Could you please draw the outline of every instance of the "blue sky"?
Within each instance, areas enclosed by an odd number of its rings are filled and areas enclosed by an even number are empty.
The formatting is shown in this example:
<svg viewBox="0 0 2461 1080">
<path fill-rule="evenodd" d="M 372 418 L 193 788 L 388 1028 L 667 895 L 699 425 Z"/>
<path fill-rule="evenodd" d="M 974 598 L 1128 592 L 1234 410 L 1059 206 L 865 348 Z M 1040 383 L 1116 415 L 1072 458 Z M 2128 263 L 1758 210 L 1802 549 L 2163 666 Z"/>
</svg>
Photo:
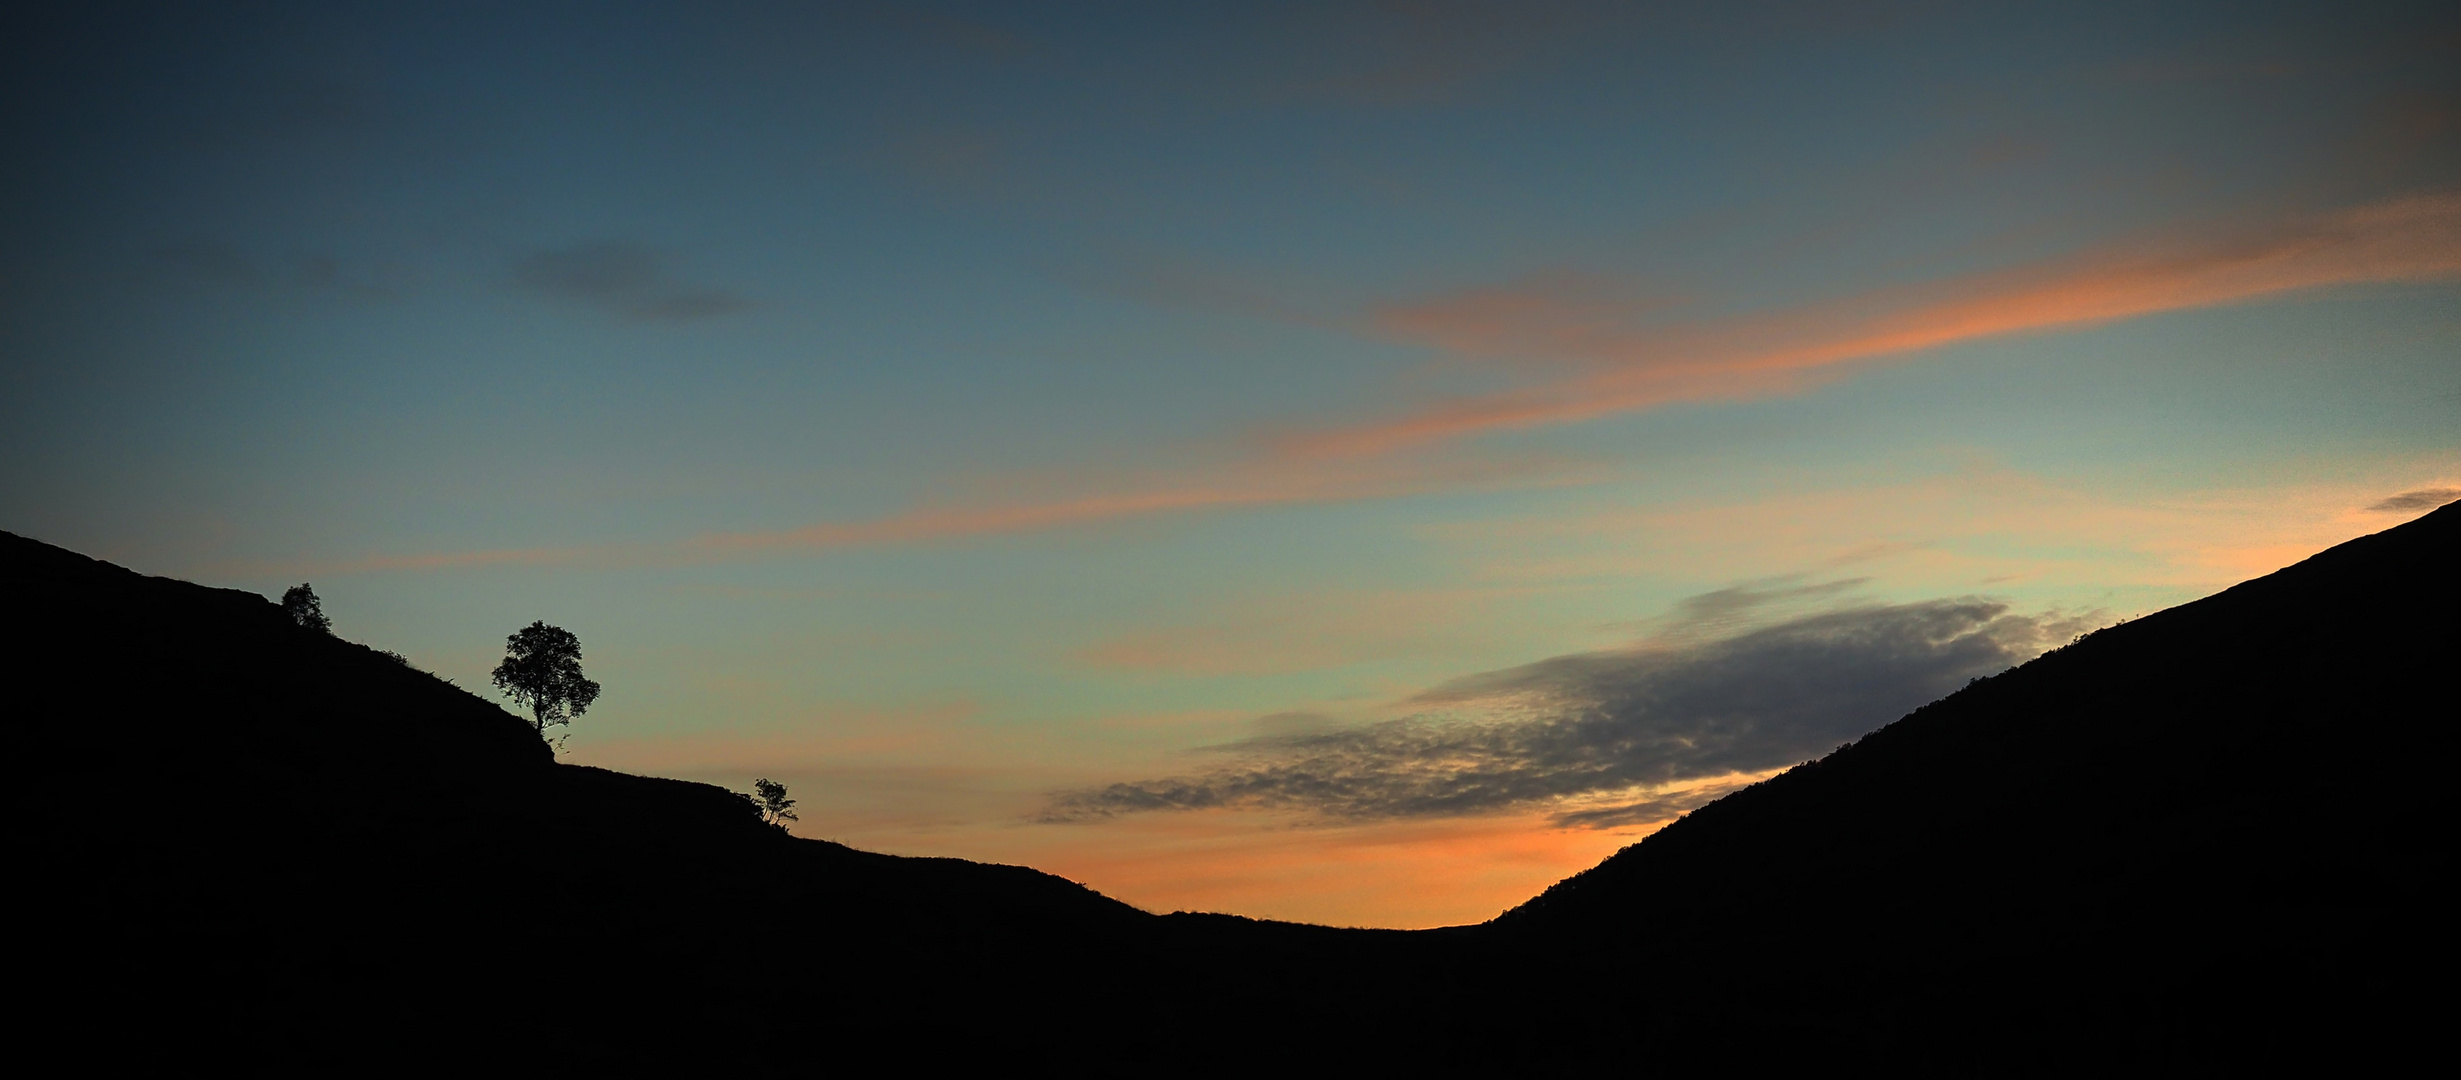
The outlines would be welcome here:
<svg viewBox="0 0 2461 1080">
<path fill-rule="evenodd" d="M 2182 601 L 2403 518 L 2403 493 L 2461 490 L 2461 28 L 2440 6 L 1433 5 L 1107 6 L 594 5 L 99 7 L 8 15 L 11 169 L 0 188 L 0 527 L 156 572 L 269 593 L 312 580 L 343 631 L 478 688 L 508 632 L 537 618 L 574 629 L 608 694 L 575 728 L 569 759 L 728 783 L 784 778 L 806 802 L 801 831 L 887 850 L 1033 862 L 1141 904 L 1399 926 L 1480 918 L 1631 840 L 1659 813 L 1799 749 L 1779 739 L 1737 772 L 1403 813 L 1262 795 L 1194 808 L 1139 809 L 1082 795 L 1302 761 L 1291 748 L 1330 731 L 1383 755 L 1411 722 L 1507 729 L 1549 709 L 1642 707 L 1586 684 L 1522 681 L 1509 702 L 1429 692 L 1557 657 L 1621 658 L 1661 684 L 1788 628 L 1904 626 L 1927 605 L 1978 596 L 2004 621 L 1956 625 L 1960 663 L 2019 657 L 2058 633 Z M 1923 699 L 1946 668 L 1884 665 L 1902 686 L 1803 684 L 1867 727 Z"/>
</svg>

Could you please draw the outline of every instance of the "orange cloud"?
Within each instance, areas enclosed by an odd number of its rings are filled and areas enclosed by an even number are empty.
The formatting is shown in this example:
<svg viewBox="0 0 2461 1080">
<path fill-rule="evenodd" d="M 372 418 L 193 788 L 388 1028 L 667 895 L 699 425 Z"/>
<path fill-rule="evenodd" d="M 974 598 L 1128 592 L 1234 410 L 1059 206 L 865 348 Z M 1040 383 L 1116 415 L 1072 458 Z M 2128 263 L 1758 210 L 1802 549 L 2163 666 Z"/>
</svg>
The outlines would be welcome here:
<svg viewBox="0 0 2461 1080">
<path fill-rule="evenodd" d="M 2016 269 L 1713 323 L 1651 325 L 1651 305 L 1607 302 L 1595 284 L 1561 276 L 1385 312 L 1377 321 L 1383 331 L 1467 355 L 1576 364 L 1578 374 L 1511 390 L 1441 401 L 1403 416 L 1269 439 L 1273 451 L 1169 475 L 1077 479 L 1049 498 L 996 497 L 957 505 L 919 508 L 864 521 L 817 523 L 788 529 L 708 533 L 681 542 L 522 549 L 375 557 L 312 568 L 327 573 L 522 565 L 592 565 L 705 562 L 782 551 L 811 551 L 1033 532 L 1165 513 L 1383 498 L 1467 487 L 1568 482 L 1561 464 L 1402 460 L 1394 452 L 1485 432 L 1569 423 L 1684 401 L 1745 398 L 1795 391 L 1869 363 L 1963 342 L 2095 325 L 2160 313 L 2223 305 L 2327 286 L 2461 278 L 2461 192 L 2383 201 L 2224 243 L 2137 244 Z"/>
<path fill-rule="evenodd" d="M 1345 463 L 1270 457 L 1223 465 L 1192 467 L 1185 473 L 1107 478 L 1125 491 L 1089 494 L 1054 494 L 1041 498 L 1000 495 L 972 503 L 919 508 L 867 520 L 817 523 L 787 529 L 707 533 L 678 542 L 609 544 L 370 557 L 342 562 L 250 568 L 331 574 L 464 568 L 510 565 L 614 566 L 706 563 L 786 551 L 814 551 L 918 543 L 1046 531 L 1125 518 L 1229 508 L 1390 498 L 1438 490 L 1577 482 L 1579 475 L 1560 462 L 1538 460 L 1488 461 L 1408 461 Z M 1082 489 L 1102 482 L 1063 478 L 1061 483 Z"/>
<path fill-rule="evenodd" d="M 710 552 L 742 552 L 781 548 L 829 548 L 863 546 L 1032 531 L 1153 513 L 1308 500 L 1312 493 L 1294 489 L 1194 487 L 1008 505 L 920 509 L 863 522 L 816 524 L 784 530 L 707 534 L 689 541 L 687 547 Z"/>
<path fill-rule="evenodd" d="M 1289 459 L 1268 459 L 1190 470 L 1188 474 L 1116 478 L 1122 492 L 987 501 L 980 504 L 922 508 L 867 521 L 817 524 L 781 530 L 704 534 L 681 545 L 686 555 L 703 558 L 795 549 L 812 550 L 911 543 L 1041 531 L 1124 518 L 1213 509 L 1389 498 L 1428 491 L 1487 485 L 1541 483 L 1562 477 L 1561 466 L 1551 462 L 1397 462 L 1350 466 Z"/>
<path fill-rule="evenodd" d="M 1116 518 L 1161 512 L 1308 500 L 1304 492 L 1191 488 L 1035 502 L 917 509 L 863 521 L 819 523 L 781 530 L 709 533 L 680 542 L 660 544 L 611 544 L 371 557 L 298 569 L 334 573 L 434 570 L 512 565 L 586 566 L 697 563 L 787 549 L 818 550 L 872 546 L 1046 530 Z"/>
<path fill-rule="evenodd" d="M 1312 457 L 1365 456 L 1482 432 L 1573 422 L 1682 401 L 1757 396 L 1794 390 L 1853 365 L 1969 341 L 2102 324 L 2146 315 L 2237 303 L 2301 290 L 2360 283 L 2443 280 L 2461 277 L 2461 192 L 2395 199 L 2306 221 L 2265 236 L 2204 244 L 2137 245 L 1907 290 L 1894 290 L 1792 311 L 1669 328 L 1635 326 L 1631 316 L 1553 281 L 1521 293 L 1491 289 L 1384 313 L 1378 324 L 1387 331 L 1457 352 L 1531 360 L 1574 360 L 1588 367 L 1579 377 L 1508 391 L 1441 402 L 1404 416 L 1300 436 L 1284 443 L 1293 454 Z"/>
</svg>

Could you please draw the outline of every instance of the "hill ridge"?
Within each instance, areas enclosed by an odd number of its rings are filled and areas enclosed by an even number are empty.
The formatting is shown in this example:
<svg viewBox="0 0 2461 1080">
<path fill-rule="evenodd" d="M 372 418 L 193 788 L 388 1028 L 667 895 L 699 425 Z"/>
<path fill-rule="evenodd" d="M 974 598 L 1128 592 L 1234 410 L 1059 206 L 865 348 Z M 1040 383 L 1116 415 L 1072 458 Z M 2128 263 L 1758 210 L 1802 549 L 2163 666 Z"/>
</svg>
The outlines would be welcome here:
<svg viewBox="0 0 2461 1080">
<path fill-rule="evenodd" d="M 2461 503 L 2205 598 L 2106 629 L 1929 704 L 1837 751 L 1711 804 L 1484 924 L 1429 931 L 1363 931 L 1185 912 L 1159 916 L 1029 868 L 883 855 L 779 834 L 724 788 L 557 763 L 527 724 L 491 703 L 370 649 L 295 627 L 265 598 L 155 577 L 0 533 L 0 571 L 34 640 L 10 659 L 25 766 L 35 920 L 65 952 L 36 964 L 57 1029 L 113 1052 L 306 1062 L 388 1046 L 516 1060 L 812 1062 L 811 1046 L 883 1040 L 952 1060 L 1047 1060 L 1121 1070 L 1194 1060 L 1244 1069 L 1293 1060 L 1435 1067 L 1569 1065 L 1726 1062 L 1740 1045 L 1771 1062 L 2068 1068 L 2113 1057 L 2223 1061 L 2333 1045 L 2342 1061 L 2433 1031 L 2432 1000 L 2393 989 L 2450 957 L 2450 713 Z M 543 1040 L 529 1005 L 542 987 L 588 1007 L 558 1015 L 573 1037 Z"/>
</svg>

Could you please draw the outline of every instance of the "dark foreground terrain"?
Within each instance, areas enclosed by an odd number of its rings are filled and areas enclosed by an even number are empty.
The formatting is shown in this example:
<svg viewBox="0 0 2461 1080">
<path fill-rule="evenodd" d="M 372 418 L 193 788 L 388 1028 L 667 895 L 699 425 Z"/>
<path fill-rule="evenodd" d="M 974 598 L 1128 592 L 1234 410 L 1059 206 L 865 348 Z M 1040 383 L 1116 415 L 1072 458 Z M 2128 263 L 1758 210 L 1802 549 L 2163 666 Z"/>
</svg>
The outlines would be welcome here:
<svg viewBox="0 0 2461 1080">
<path fill-rule="evenodd" d="M 92 1067 L 163 1058 L 355 1069 L 438 1061 L 864 1069 L 993 1063 L 1099 1073 L 1592 1064 L 1629 1074 L 1777 1062 L 1969 1072 L 2074 1071 L 2157 1060 L 2201 1068 L 2321 1053 L 2342 1064 L 2441 1044 L 2449 969 L 2461 504 L 2211 597 L 2107 630 L 1934 703 L 1832 755 L 1715 803 L 1486 925 L 1427 932 L 1349 931 L 1196 915 L 1153 916 L 1032 869 L 878 855 L 776 833 L 736 796 L 709 786 L 558 765 L 522 720 L 371 649 L 296 627 L 265 598 L 143 575 L 0 533 L 0 574 L 20 643 L 7 654 L 8 720 L 24 794 L 14 891 L 29 900 L 14 958 L 20 1030 Z"/>
</svg>

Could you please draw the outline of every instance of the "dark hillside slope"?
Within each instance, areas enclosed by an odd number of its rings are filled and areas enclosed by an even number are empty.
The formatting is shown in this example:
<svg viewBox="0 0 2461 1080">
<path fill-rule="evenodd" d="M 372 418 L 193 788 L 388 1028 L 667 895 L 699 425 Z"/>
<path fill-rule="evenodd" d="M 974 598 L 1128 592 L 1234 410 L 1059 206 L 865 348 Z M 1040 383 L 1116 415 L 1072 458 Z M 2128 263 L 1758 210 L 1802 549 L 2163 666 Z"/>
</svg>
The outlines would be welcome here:
<svg viewBox="0 0 2461 1080">
<path fill-rule="evenodd" d="M 2461 503 L 2222 593 L 2105 630 L 1945 698 L 1825 758 L 1712 804 L 1498 919 L 1492 931 L 1604 980 L 1638 971 L 1689 972 L 1692 991 L 1640 1026 L 1923 1055 L 2023 1049 L 2042 1058 L 2164 1048 L 2194 1055 L 2338 1039 L 2355 1051 L 2378 1039 L 2416 1038 L 2444 998 L 2413 989 L 2440 981 L 2451 954 L 2456 688 L 2461 651 Z"/>
<path fill-rule="evenodd" d="M 96 1055 L 217 1050 L 305 1057 L 351 1049 L 514 1045 L 622 1057 L 714 1040 L 759 1043 L 786 1004 L 843 1032 L 909 1026 L 917 1013 L 969 1007 L 1102 961 L 1124 941 L 1122 928 L 1159 921 L 1075 884 L 1024 868 L 875 855 L 776 833 L 735 796 L 714 787 L 559 765 L 527 725 L 493 705 L 371 649 L 297 627 L 265 598 L 137 574 L 12 535 L 0 533 L 0 575 L 19 642 L 4 661 L 23 829 L 16 879 L 37 910 L 25 973 L 69 1030 L 93 1024 Z M 833 977 L 761 991 L 755 981 L 807 970 Z"/>
<path fill-rule="evenodd" d="M 1417 933 L 1335 930 L 1217 916 L 1151 916 L 1028 868 L 882 856 L 779 834 L 721 789 L 555 764 L 528 727 L 495 706 L 366 648 L 294 627 L 262 597 L 168 582 L 0 533 L 0 584 L 21 643 L 3 661 L 20 794 L 17 888 L 31 910 L 13 970 L 41 1003 L 29 1027 L 95 1061 L 161 1054 L 360 1066 L 426 1057 L 825 1068 L 888 1052 L 907 1065 L 1057 1063 L 1078 1072 L 1540 1067 L 1569 1062 L 1643 1073 L 1775 1058 L 2001 1072 L 2169 1054 L 2211 1064 L 2304 1048 L 2350 1057 L 2439 1033 L 2441 994 L 2412 992 L 2449 964 L 2455 628 L 2461 505 L 2203 600 L 2110 629 L 1937 702 L 1827 758 L 1717 802 L 1487 925 Z"/>
</svg>

